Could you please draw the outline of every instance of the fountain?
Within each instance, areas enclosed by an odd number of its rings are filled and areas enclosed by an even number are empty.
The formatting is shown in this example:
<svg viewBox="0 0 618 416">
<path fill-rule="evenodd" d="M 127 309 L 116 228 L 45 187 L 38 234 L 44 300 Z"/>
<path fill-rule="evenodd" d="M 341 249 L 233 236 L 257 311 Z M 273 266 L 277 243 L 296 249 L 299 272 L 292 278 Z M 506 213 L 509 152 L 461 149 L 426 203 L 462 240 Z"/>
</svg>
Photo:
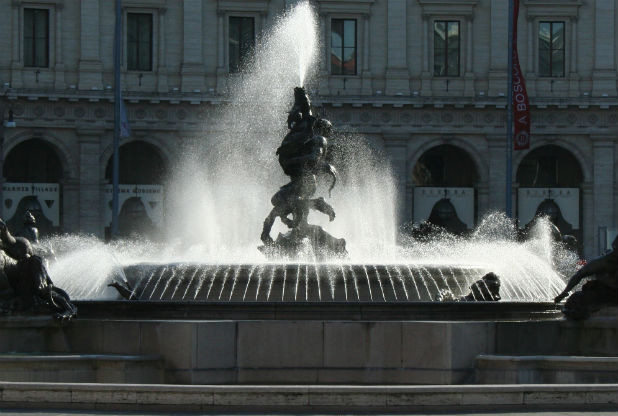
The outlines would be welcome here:
<svg viewBox="0 0 618 416">
<path fill-rule="evenodd" d="M 357 135 L 330 129 L 325 112 L 308 104 L 314 98 L 317 42 L 316 18 L 308 3 L 299 3 L 284 14 L 257 47 L 253 62 L 229 86 L 230 103 L 211 116 L 216 134 L 200 142 L 183 142 L 182 157 L 169 178 L 166 241 L 117 240 L 106 244 L 91 236 L 67 235 L 42 240 L 58 257 L 48 265 L 51 279 L 75 300 L 80 313 L 70 326 L 60 328 L 43 320 L 0 320 L 0 351 L 47 351 L 77 354 L 113 355 L 105 359 L 156 360 L 162 373 L 158 378 L 140 378 L 137 383 L 220 384 L 457 384 L 474 382 L 479 354 L 516 355 L 529 354 L 615 354 L 615 332 L 593 324 L 579 327 L 554 319 L 562 315 L 551 300 L 564 288 L 563 278 L 575 271 L 576 255 L 552 242 L 549 222 L 540 219 L 529 231 L 527 241 L 518 241 L 515 224 L 501 212 L 488 213 L 468 237 L 444 234 L 421 240 L 405 230 L 399 233 L 395 221 L 396 185 L 387 163 L 380 155 L 378 144 Z M 602 340 L 592 348 L 578 342 L 587 335 Z M 129 369 L 112 373 L 123 376 L 119 383 L 133 383 Z M 307 162 L 294 167 L 295 157 Z"/>
<path fill-rule="evenodd" d="M 422 243 L 401 237 L 398 245 L 395 217 L 396 186 L 387 164 L 363 137 L 337 132 L 323 116 L 314 115 L 308 96 L 314 85 L 318 41 L 316 18 L 308 2 L 289 8 L 257 46 L 252 62 L 230 86 L 230 103 L 216 115 L 218 135 L 203 142 L 186 144 L 183 158 L 170 177 L 167 228 L 171 231 L 165 244 L 121 240 L 106 245 L 92 238 L 76 236 L 57 237 L 47 240 L 59 257 L 50 267 L 51 278 L 77 300 L 115 300 L 120 295 L 108 285 L 114 281 L 140 300 L 192 302 L 394 302 L 433 301 L 446 291 L 456 298 L 467 295 L 472 284 L 491 271 L 500 277 L 503 301 L 549 301 L 563 286 L 562 274 L 571 272 L 576 258 L 551 244 L 546 226 L 541 223 L 535 237 L 521 244 L 515 240 L 513 223 L 498 213 L 487 215 L 473 235 L 467 238 L 444 237 Z M 268 214 L 268 198 L 286 179 L 282 172 L 291 179 L 272 198 L 273 207 Z M 557 272 L 556 259 L 564 266 Z M 261 226 L 261 248 L 257 249 Z M 279 233 L 276 241 L 269 235 Z"/>
</svg>

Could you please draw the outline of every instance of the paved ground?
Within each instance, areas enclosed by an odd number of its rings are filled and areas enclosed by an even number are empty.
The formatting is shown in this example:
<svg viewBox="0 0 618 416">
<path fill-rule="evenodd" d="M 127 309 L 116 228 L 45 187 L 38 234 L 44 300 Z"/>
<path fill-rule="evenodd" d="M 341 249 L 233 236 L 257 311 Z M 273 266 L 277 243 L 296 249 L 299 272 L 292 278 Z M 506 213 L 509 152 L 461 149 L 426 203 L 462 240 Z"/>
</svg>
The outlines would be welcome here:
<svg viewBox="0 0 618 416">
<path fill-rule="evenodd" d="M 133 416 L 179 416 L 184 415 L 188 416 L 202 414 L 214 415 L 237 416 L 264 415 L 271 414 L 279 416 L 293 415 L 314 416 L 333 416 L 333 414 L 290 413 L 242 413 L 238 414 L 222 413 L 175 413 L 162 412 L 164 413 L 152 412 L 147 413 L 141 412 L 98 411 L 44 411 L 22 410 L 6 410 L 0 409 L 1 416 L 108 416 L 122 414 Z M 526 412 L 522 411 L 516 412 L 474 412 L 470 413 L 452 412 L 420 413 L 397 413 L 398 416 L 412 415 L 419 416 L 453 416 L 457 415 L 474 416 L 615 416 L 617 411 L 534 411 Z M 346 416 L 338 412 L 336 416 Z M 368 414 L 360 414 L 365 416 Z M 351 414 L 348 416 L 355 416 Z"/>
</svg>

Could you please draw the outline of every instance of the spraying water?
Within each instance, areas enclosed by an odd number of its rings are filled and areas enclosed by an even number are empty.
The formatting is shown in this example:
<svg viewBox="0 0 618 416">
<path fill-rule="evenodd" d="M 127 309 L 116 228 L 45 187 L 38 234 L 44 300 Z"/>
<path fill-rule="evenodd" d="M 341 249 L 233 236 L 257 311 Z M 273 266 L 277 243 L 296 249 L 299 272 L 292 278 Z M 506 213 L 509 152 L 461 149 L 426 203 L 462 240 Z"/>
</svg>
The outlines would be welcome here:
<svg viewBox="0 0 618 416">
<path fill-rule="evenodd" d="M 270 296 L 276 269 L 262 266 L 267 261 L 257 249 L 263 220 L 271 209 L 270 198 L 288 180 L 281 171 L 274 153 L 287 131 L 286 114 L 293 100 L 293 88 L 300 85 L 311 89 L 312 71 L 319 67 L 316 57 L 319 45 L 316 17 L 308 1 L 297 5 L 282 15 L 256 46 L 251 62 L 229 84 L 230 103 L 210 117 L 216 123 L 209 128 L 208 137 L 186 144 L 167 184 L 167 240 L 162 245 L 141 241 L 121 241 L 105 244 L 94 238 L 74 236 L 56 237 L 47 242 L 58 252 L 58 261 L 50 265 L 51 278 L 76 299 L 115 298 L 118 294 L 105 286 L 112 276 L 121 280 L 124 266 L 146 262 L 207 265 L 199 267 L 161 269 L 147 277 L 144 291 L 151 296 L 162 296 L 169 292 L 184 299 L 195 298 L 205 290 L 208 296 L 224 296 L 228 288 L 230 300 L 237 290 L 247 292 L 255 278 L 255 299 L 263 291 Z M 342 176 L 329 201 L 338 215 L 332 223 L 322 214 L 312 213 L 308 221 L 322 226 L 333 236 L 346 238 L 351 258 L 335 267 L 339 275 L 328 274 L 324 287 L 320 286 L 320 269 L 299 265 L 296 274 L 286 269 L 278 277 L 292 283 L 288 295 L 300 296 L 302 281 L 307 294 L 311 283 L 317 278 L 319 295 L 335 294 L 335 280 L 342 279 L 350 297 L 357 296 L 362 283 L 375 273 L 375 265 L 392 265 L 384 270 L 390 277 L 386 285 L 404 287 L 398 296 L 412 298 L 410 293 L 418 293 L 418 298 L 426 299 L 438 284 L 463 265 L 494 271 L 504 279 L 505 299 L 548 299 L 562 287 L 562 277 L 554 268 L 555 250 L 548 241 L 548 228 L 540 226 L 537 236 L 525 244 L 515 242 L 513 224 L 499 215 L 487 216 L 470 239 L 446 237 L 427 243 L 396 244 L 397 231 L 395 213 L 397 193 L 395 182 L 386 162 L 361 136 L 337 134 L 329 143 L 331 158 Z M 378 288 L 369 289 L 370 298 L 386 298 L 387 288 L 379 281 Z M 465 280 L 454 283 L 462 290 L 480 276 L 464 270 Z M 245 284 L 238 281 L 241 264 L 254 264 Z M 189 285 L 184 287 L 165 279 L 172 273 L 180 273 Z M 570 270 L 571 258 L 563 254 L 562 272 Z M 288 230 L 280 224 L 275 224 L 273 235 Z M 440 265 L 434 277 L 430 264 Z M 348 264 L 368 265 L 354 268 Z"/>
</svg>

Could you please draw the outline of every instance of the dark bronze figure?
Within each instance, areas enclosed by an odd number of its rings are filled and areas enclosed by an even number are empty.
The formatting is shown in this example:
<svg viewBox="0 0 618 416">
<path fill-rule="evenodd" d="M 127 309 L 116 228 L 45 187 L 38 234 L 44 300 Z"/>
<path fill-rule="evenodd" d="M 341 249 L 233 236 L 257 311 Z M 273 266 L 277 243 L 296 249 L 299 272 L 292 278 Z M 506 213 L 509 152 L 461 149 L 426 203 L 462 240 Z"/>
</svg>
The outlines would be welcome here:
<svg viewBox="0 0 618 416">
<path fill-rule="evenodd" d="M 501 284 L 498 276 L 494 272 L 489 272 L 470 286 L 470 293 L 464 296 L 457 298 L 453 293 L 448 290 L 441 290 L 436 300 L 441 301 L 486 301 L 495 302 L 501 300 L 501 297 L 499 292 Z"/>
<path fill-rule="evenodd" d="M 618 306 L 618 235 L 612 243 L 612 250 L 606 254 L 589 262 L 576 272 L 569 280 L 566 287 L 554 300 L 557 304 L 569 295 L 563 308 L 563 312 L 568 318 L 577 319 L 584 319 L 590 316 L 590 314 L 599 310 L 606 306 Z M 594 275 L 594 278 L 583 285 L 580 291 L 578 291 L 569 296 L 570 291 L 574 289 L 583 279 Z"/>
<path fill-rule="evenodd" d="M 48 273 L 43 260 L 40 256 L 34 254 L 33 248 L 29 240 L 23 237 L 14 237 L 9 231 L 5 223 L 0 219 L 0 279 L 8 282 L 8 287 L 3 296 L 4 300 L 2 310 L 16 310 L 20 311 L 34 310 L 41 306 L 52 310 L 56 318 L 63 320 L 69 320 L 76 316 L 77 309 L 71 302 L 69 295 L 64 291 L 54 285 Z"/>
<path fill-rule="evenodd" d="M 17 236 L 25 238 L 29 240 L 31 244 L 39 244 L 39 231 L 36 225 L 36 220 L 33 214 L 28 210 L 23 214 L 23 227 L 17 235 Z"/>
<path fill-rule="evenodd" d="M 293 256 L 303 249 L 303 245 L 309 244 L 314 253 L 320 256 L 327 255 L 346 255 L 345 240 L 335 238 L 318 226 L 308 224 L 307 219 L 310 209 L 329 215 L 330 222 L 335 219 L 335 211 L 323 198 L 313 198 L 317 188 L 317 176 L 322 173 L 330 175 L 332 180 L 329 190 L 329 195 L 336 184 L 337 170 L 325 160 L 328 149 L 328 139 L 332 130 L 332 124 L 327 120 L 313 116 L 309 97 L 303 88 L 297 87 L 294 91 L 295 102 L 288 115 L 287 123 L 289 130 L 276 152 L 281 167 L 286 175 L 290 177 L 290 182 L 282 187 L 271 199 L 273 208 L 264 222 L 261 239 L 264 244 L 259 249 L 269 255 L 279 253 Z M 270 232 L 277 217 L 291 230 L 287 233 L 279 235 L 275 242 L 270 236 Z"/>
</svg>

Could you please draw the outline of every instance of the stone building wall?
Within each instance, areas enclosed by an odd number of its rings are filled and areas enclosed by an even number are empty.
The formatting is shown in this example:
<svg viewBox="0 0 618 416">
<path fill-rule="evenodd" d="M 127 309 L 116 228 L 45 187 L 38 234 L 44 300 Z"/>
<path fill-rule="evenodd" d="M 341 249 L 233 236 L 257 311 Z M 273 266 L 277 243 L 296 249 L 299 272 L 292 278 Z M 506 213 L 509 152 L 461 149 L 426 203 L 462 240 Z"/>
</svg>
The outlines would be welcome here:
<svg viewBox="0 0 618 416">
<path fill-rule="evenodd" d="M 322 109 L 339 128 L 371 137 L 390 157 L 400 191 L 399 221 L 412 220 L 415 188 L 411 173 L 424 152 L 444 143 L 454 146 L 472 157 L 477 173 L 475 218 L 505 206 L 505 144 L 507 1 L 499 0 L 314 0 L 322 38 L 321 60 L 314 104 Z M 63 165 L 61 230 L 83 232 L 103 236 L 105 223 L 101 211 L 106 183 L 105 168 L 111 154 L 113 119 L 113 56 L 114 9 L 112 0 L 0 0 L 0 87 L 7 92 L 5 104 L 13 109 L 18 127 L 5 130 L 4 158 L 20 143 L 37 137 L 51 144 Z M 580 164 L 583 178 L 579 187 L 582 237 L 586 255 L 595 255 L 600 248 L 599 227 L 615 230 L 618 201 L 617 135 L 616 20 L 617 0 L 522 0 L 519 21 L 519 54 L 532 105 L 532 149 L 514 153 L 513 178 L 524 156 L 543 145 L 555 145 L 568 150 Z M 179 145 L 193 137 L 208 137 L 213 107 L 226 104 L 228 81 L 227 25 L 229 16 L 254 16 L 257 37 L 292 0 L 123 0 L 123 12 L 141 12 L 153 14 L 153 71 L 128 71 L 123 60 L 123 84 L 133 135 L 129 140 L 153 143 L 167 163 L 173 163 Z M 331 18 L 352 18 L 357 20 L 357 75 L 343 76 L 328 75 Z M 23 9 L 28 7 L 49 9 L 49 66 L 45 68 L 23 67 Z M 460 76 L 446 78 L 433 76 L 433 20 L 460 21 Z M 538 75 L 538 29 L 540 20 L 565 22 L 565 76 L 548 78 Z M 517 182 L 512 190 L 513 206 L 517 207 Z"/>
</svg>

